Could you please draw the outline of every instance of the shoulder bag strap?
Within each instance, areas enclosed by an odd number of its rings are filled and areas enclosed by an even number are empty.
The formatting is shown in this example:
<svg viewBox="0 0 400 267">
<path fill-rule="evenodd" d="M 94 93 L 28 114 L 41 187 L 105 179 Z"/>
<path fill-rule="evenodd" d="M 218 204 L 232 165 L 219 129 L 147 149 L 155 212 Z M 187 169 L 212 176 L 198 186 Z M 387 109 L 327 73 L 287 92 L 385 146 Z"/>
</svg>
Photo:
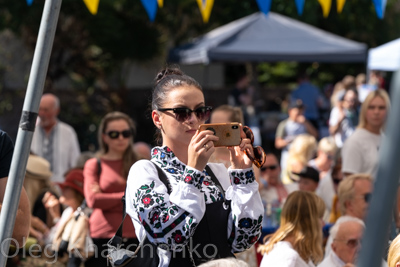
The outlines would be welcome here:
<svg viewBox="0 0 400 267">
<path fill-rule="evenodd" d="M 126 191 L 125 193 L 121 200 L 123 203 L 123 214 L 121 223 L 116 233 L 113 237 L 108 243 L 114 246 L 118 246 L 122 243 L 123 225 L 126 215 L 126 206 L 125 197 Z M 153 163 L 157 170 L 159 179 L 162 181 L 167 188 L 168 194 L 171 194 L 172 190 L 172 188 L 166 175 L 162 169 L 155 163 L 151 161 L 149 161 Z"/>
<path fill-rule="evenodd" d="M 226 199 L 225 194 L 225 192 L 221 184 L 217 178 L 216 177 L 209 165 L 205 165 L 207 166 L 205 168 L 207 173 L 211 178 L 212 180 L 215 184 L 221 193 L 222 194 L 223 202 L 223 207 L 226 211 L 229 207 L 229 204 Z"/>
</svg>

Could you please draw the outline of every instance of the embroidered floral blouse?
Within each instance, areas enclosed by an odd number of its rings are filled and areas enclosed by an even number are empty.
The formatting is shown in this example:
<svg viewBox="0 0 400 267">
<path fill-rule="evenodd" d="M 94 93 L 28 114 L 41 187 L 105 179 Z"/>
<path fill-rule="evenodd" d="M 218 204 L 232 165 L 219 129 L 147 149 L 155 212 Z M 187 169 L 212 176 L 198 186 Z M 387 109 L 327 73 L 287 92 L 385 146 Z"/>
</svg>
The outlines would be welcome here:
<svg viewBox="0 0 400 267">
<path fill-rule="evenodd" d="M 222 198 L 218 188 L 206 173 L 187 166 L 180 161 L 167 146 L 152 148 L 152 160 L 166 173 L 172 187 L 172 192 L 169 196 L 166 187 L 158 177 L 157 170 L 153 163 L 146 160 L 137 161 L 131 168 L 128 177 L 126 196 L 126 208 L 133 221 L 137 237 L 142 241 L 145 231 L 149 240 L 154 243 L 167 245 L 169 249 L 180 251 L 184 245 L 194 233 L 196 225 L 200 222 L 205 212 L 206 204 L 216 202 Z M 244 251 L 258 241 L 261 234 L 261 226 L 263 214 L 263 207 L 252 168 L 241 170 L 226 169 L 223 164 L 209 164 L 225 191 L 226 199 L 231 200 L 231 213 L 227 222 L 228 226 L 227 238 L 232 247 L 232 253 Z"/>
</svg>

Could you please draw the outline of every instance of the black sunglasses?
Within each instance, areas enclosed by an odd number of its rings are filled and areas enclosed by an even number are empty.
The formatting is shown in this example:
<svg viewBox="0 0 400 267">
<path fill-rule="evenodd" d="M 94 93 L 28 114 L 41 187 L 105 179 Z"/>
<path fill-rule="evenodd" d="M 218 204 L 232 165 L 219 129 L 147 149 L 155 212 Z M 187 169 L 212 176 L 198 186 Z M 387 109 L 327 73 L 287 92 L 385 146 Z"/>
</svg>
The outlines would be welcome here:
<svg viewBox="0 0 400 267">
<path fill-rule="evenodd" d="M 157 110 L 163 112 L 167 111 L 171 111 L 175 114 L 175 118 L 180 122 L 183 122 L 187 120 L 191 117 L 192 112 L 194 112 L 197 118 L 202 121 L 206 121 L 210 116 L 212 110 L 212 106 L 203 106 L 205 107 L 201 107 L 194 109 L 196 110 L 192 110 L 188 108 L 162 108 Z"/>
<path fill-rule="evenodd" d="M 128 138 L 132 136 L 132 134 L 131 130 L 125 130 L 120 132 L 118 131 L 110 131 L 106 133 L 111 139 L 115 139 L 119 138 L 120 133 L 124 138 Z"/>
<path fill-rule="evenodd" d="M 267 169 L 274 170 L 278 168 L 278 165 L 271 165 L 269 166 L 265 166 L 261 168 L 261 171 L 266 171 Z"/>
<path fill-rule="evenodd" d="M 266 155 L 262 147 L 258 146 L 253 146 L 253 150 L 254 156 L 253 158 L 245 149 L 245 152 L 247 156 L 251 160 L 252 160 L 254 165 L 259 168 L 264 164 L 266 159 Z M 247 126 L 243 126 L 243 130 L 246 135 L 247 138 L 251 140 L 251 144 L 254 144 L 254 135 L 251 129 Z"/>
<path fill-rule="evenodd" d="M 343 180 L 335 177 L 332 177 L 332 180 L 334 184 L 338 185 L 338 184 Z"/>
</svg>

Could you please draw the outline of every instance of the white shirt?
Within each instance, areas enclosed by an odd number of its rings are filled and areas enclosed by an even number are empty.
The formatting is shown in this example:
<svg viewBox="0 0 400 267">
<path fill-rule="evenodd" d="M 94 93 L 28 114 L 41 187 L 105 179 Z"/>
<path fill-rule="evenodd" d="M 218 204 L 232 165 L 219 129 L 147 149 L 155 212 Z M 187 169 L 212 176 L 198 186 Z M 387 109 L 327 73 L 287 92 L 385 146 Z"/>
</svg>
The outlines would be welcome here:
<svg viewBox="0 0 400 267">
<path fill-rule="evenodd" d="M 65 179 L 64 174 L 70 169 L 76 166 L 78 158 L 80 155 L 80 149 L 78 139 L 76 133 L 73 128 L 69 125 L 60 121 L 59 120 L 53 128 L 54 133 L 53 144 L 52 143 L 53 150 L 51 170 L 53 174 L 50 180 L 53 182 L 62 183 Z M 37 124 L 37 128 L 34 132 L 32 140 L 31 149 L 36 155 L 43 157 L 44 153 L 43 149 L 44 131 Z"/>
<path fill-rule="evenodd" d="M 353 124 L 351 117 L 358 116 L 357 112 L 344 111 L 345 113 L 345 117 L 341 123 L 340 123 L 338 131 L 335 133 L 334 137 L 337 147 L 341 148 L 348 137 L 350 137 L 353 133 L 355 131 L 356 125 Z M 331 111 L 329 121 L 329 126 L 336 126 L 339 122 L 339 113 L 340 111 L 338 107 L 334 107 Z"/>
<path fill-rule="evenodd" d="M 336 254 L 335 252 L 331 251 L 330 251 L 329 255 L 325 257 L 325 259 L 317 266 L 320 267 L 343 267 L 346 263 L 341 260 Z"/>
<path fill-rule="evenodd" d="M 187 243 L 195 231 L 195 227 L 201 220 L 205 212 L 206 204 L 212 203 L 221 199 L 221 195 L 219 190 L 211 179 L 205 172 L 201 172 L 182 163 L 168 147 L 155 147 L 152 151 L 152 161 L 162 168 L 170 182 L 173 192 L 169 195 L 166 187 L 158 177 L 157 169 L 149 160 L 140 160 L 131 167 L 128 177 L 126 195 L 126 210 L 133 222 L 138 239 L 142 240 L 146 234 L 150 242 L 167 245 L 169 249 L 181 251 L 183 244 Z M 231 213 L 227 222 L 227 240 L 232 236 L 232 252 L 237 253 L 251 247 L 260 238 L 263 213 L 263 206 L 252 168 L 241 170 L 228 169 L 222 164 L 212 163 L 208 164 L 226 192 L 225 195 L 226 199 L 231 200 Z M 158 254 L 160 258 L 160 266 L 168 266 L 171 258 L 171 251 L 158 249 Z M 146 231 L 143 226 L 142 219 L 147 225 Z M 180 241 L 174 238 L 179 233 Z"/>
<path fill-rule="evenodd" d="M 345 142 L 341 152 L 342 158 L 342 171 L 349 173 L 366 173 L 370 174 L 374 177 L 376 177 L 378 165 L 379 155 L 379 150 L 381 143 L 382 135 L 372 133 L 365 129 L 361 128 L 357 128 L 356 130 Z"/>
<path fill-rule="evenodd" d="M 330 214 L 332 207 L 333 199 L 336 194 L 334 188 L 334 184 L 332 180 L 331 173 L 332 172 L 328 172 L 328 174 L 321 180 L 320 181 L 316 190 L 316 194 L 323 199 L 326 207 L 323 219 L 326 222 L 328 222 Z"/>
<path fill-rule="evenodd" d="M 268 254 L 264 254 L 263 258 L 261 262 L 260 267 L 299 267 L 315 267 L 315 265 L 310 261 L 307 263 L 304 261 L 290 243 L 286 241 L 281 241 L 276 243 L 273 248 Z"/>
</svg>

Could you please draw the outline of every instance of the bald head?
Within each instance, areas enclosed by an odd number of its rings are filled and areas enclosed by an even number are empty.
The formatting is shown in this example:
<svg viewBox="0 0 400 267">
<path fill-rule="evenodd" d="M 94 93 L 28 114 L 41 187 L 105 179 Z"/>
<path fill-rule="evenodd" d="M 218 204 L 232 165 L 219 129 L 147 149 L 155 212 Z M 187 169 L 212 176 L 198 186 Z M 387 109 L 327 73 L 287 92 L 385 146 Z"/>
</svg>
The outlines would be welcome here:
<svg viewBox="0 0 400 267">
<path fill-rule="evenodd" d="M 57 121 L 57 117 L 59 113 L 60 109 L 60 103 L 58 97 L 52 94 L 44 94 L 41 99 L 39 110 L 40 126 L 47 132 L 51 131 L 51 130 L 56 123 Z"/>
</svg>

